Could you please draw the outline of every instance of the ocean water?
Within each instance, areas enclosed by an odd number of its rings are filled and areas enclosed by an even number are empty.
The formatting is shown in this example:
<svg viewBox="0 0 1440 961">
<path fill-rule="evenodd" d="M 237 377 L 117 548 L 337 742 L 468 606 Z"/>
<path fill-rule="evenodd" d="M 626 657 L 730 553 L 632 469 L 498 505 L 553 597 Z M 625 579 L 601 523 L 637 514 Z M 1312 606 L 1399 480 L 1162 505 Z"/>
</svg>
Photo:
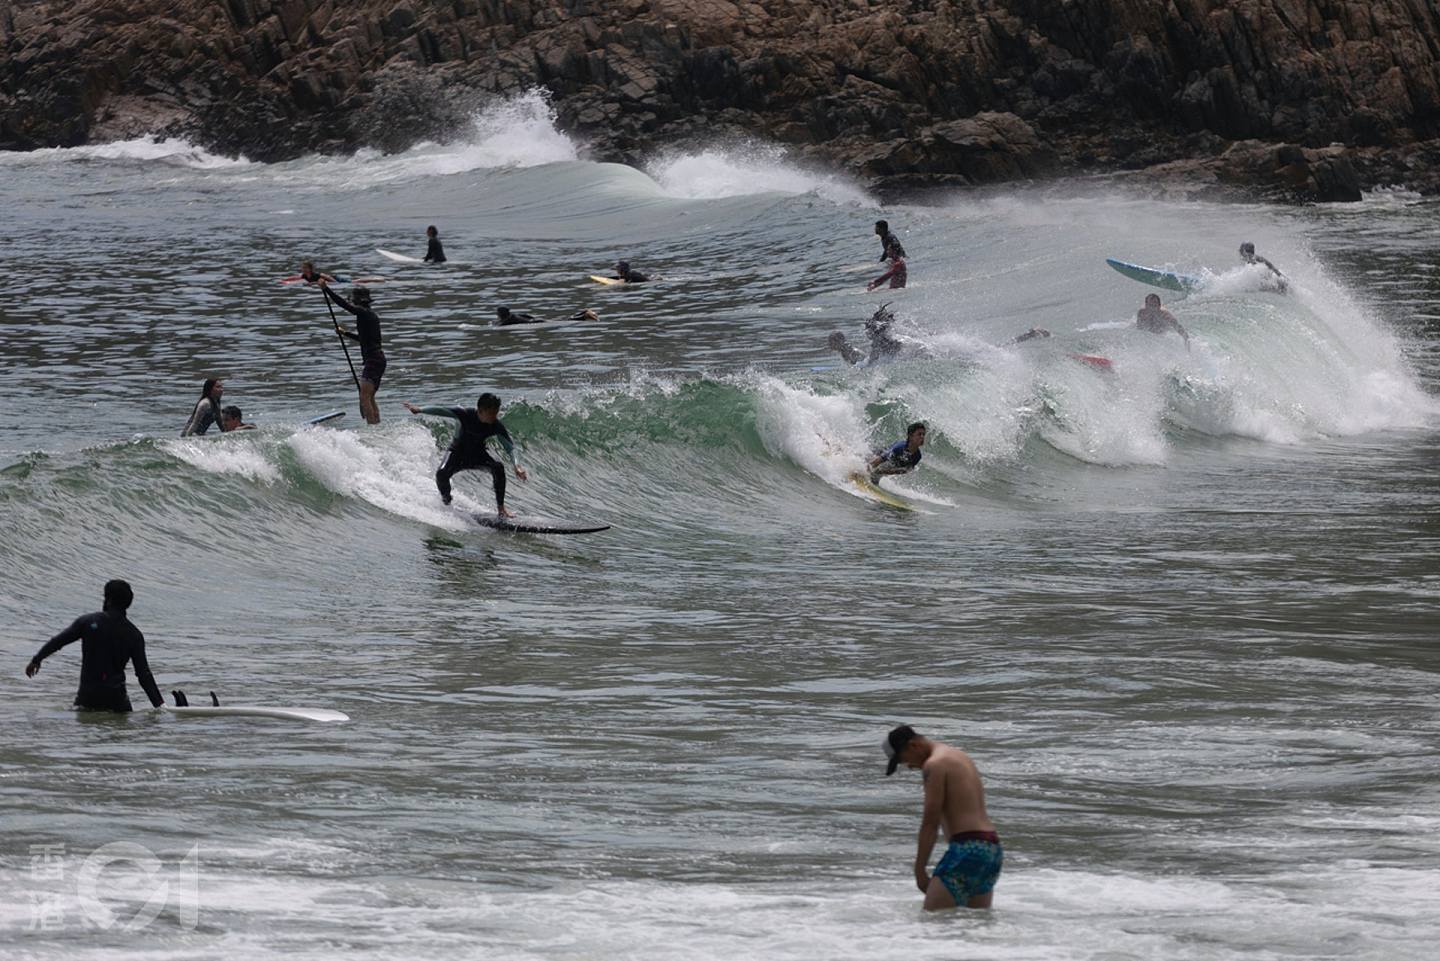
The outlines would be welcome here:
<svg viewBox="0 0 1440 961">
<path fill-rule="evenodd" d="M 533 94 L 479 113 L 468 137 L 394 154 L 253 164 L 168 141 L 1 155 L 0 495 L 4 680 L 0 682 L 0 939 L 6 958 L 521 958 L 1430 959 L 1440 938 L 1440 615 L 1440 205 L 1397 189 L 1346 206 L 1282 207 L 1159 200 L 1111 181 L 1010 188 L 883 207 L 858 184 L 757 143 L 662 155 L 644 169 L 590 162 Z M 910 874 L 921 789 L 913 771 L 884 778 L 880 738 L 902 720 L 973 754 L 1008 855 L 992 911 L 923 916 Z M 80 652 L 66 648 L 27 681 L 23 663 L 117 576 L 128 577 L 161 690 L 347 711 L 348 724 L 78 715 L 69 708 Z M 407 416 L 400 403 L 469 405 L 481 390 L 499 392 L 531 479 L 510 484 L 509 505 L 527 517 L 614 525 L 587 538 L 499 535 L 471 521 L 494 504 L 487 482 L 461 474 L 454 508 L 440 504 L 431 477 L 451 433 L 445 422 Z M 305 256 L 344 277 L 370 277 L 389 356 L 378 427 L 361 427 L 349 373 L 318 291 L 280 284 Z M 1132 329 L 1145 289 L 1106 268 L 1106 256 L 1208 274 L 1204 291 L 1165 297 L 1193 344 Z M 903 513 L 863 499 L 845 476 L 914 419 L 931 427 L 922 468 L 889 484 L 919 509 Z M 890 366 L 844 369 L 823 342 L 834 329 L 861 343 L 864 318 L 886 302 L 915 353 Z M 206 376 L 221 376 L 255 433 L 177 437 Z M 910 250 L 910 288 L 866 293 L 886 217 Z M 1248 239 L 1293 279 L 1290 296 L 1268 292 L 1235 252 Z M 558 318 L 587 306 L 601 319 L 495 329 L 496 305 Z M 432 222 L 452 259 L 442 267 L 394 264 L 375 247 L 421 255 Z M 631 290 L 589 283 L 621 256 L 660 280 Z M 301 426 L 330 409 L 348 411 L 336 426 Z M 1006 344 L 1034 325 L 1051 339 Z"/>
</svg>

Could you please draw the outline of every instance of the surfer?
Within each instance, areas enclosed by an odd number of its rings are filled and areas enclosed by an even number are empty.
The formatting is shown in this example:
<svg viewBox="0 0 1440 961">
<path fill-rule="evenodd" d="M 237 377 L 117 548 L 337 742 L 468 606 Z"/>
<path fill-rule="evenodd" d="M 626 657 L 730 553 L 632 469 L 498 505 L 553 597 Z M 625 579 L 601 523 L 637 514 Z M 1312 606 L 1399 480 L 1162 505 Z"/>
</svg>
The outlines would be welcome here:
<svg viewBox="0 0 1440 961">
<path fill-rule="evenodd" d="M 423 259 L 424 262 L 433 263 L 443 263 L 447 260 L 435 226 L 431 225 L 426 228 L 427 239 L 427 251 Z"/>
<path fill-rule="evenodd" d="M 229 432 L 239 430 L 254 430 L 256 425 L 244 423 L 241 409 L 237 406 L 232 405 L 222 408 L 220 426 L 222 432 Z"/>
<path fill-rule="evenodd" d="M 320 285 L 326 297 L 335 304 L 356 317 L 357 333 L 347 330 L 336 323 L 336 330 L 340 335 L 360 342 L 363 364 L 362 371 L 358 376 L 360 408 L 368 425 L 380 423 L 380 412 L 375 398 L 388 362 L 382 350 L 379 316 L 371 309 L 372 298 L 368 288 L 361 286 L 352 287 L 350 301 L 333 292 L 326 281 L 321 280 Z"/>
<path fill-rule="evenodd" d="M 868 358 L 858 349 L 849 343 L 843 333 L 838 331 L 832 332 L 827 339 L 828 348 L 839 353 L 846 362 L 853 365 L 863 362 L 867 366 L 895 359 L 907 346 L 891 332 L 895 317 L 886 304 L 879 307 L 865 323 L 865 331 L 870 344 L 870 352 Z"/>
<path fill-rule="evenodd" d="M 894 728 L 882 743 L 888 761 L 885 775 L 892 776 L 900 764 L 922 771 L 924 798 L 914 869 L 915 883 L 925 895 L 924 910 L 948 909 L 961 905 L 973 908 L 989 908 L 993 900 L 993 890 L 1003 867 L 1003 846 L 986 810 L 983 787 L 977 767 L 964 751 L 917 734 L 908 724 Z M 932 877 L 926 871 L 938 832 L 943 830 L 950 842 Z"/>
<path fill-rule="evenodd" d="M 497 395 L 482 392 L 473 410 L 457 407 L 434 406 L 418 408 L 407 402 L 402 405 L 411 413 L 454 418 L 459 421 L 460 430 L 450 444 L 447 455 L 435 475 L 437 487 L 444 503 L 448 505 L 452 500 L 451 478 L 461 470 L 488 469 L 492 477 L 498 515 L 509 518 L 515 516 L 504 507 L 506 484 L 504 465 L 490 456 L 486 443 L 492 436 L 496 439 L 519 480 L 527 480 L 527 471 L 516 463 L 512 438 L 498 418 L 501 402 Z"/>
<path fill-rule="evenodd" d="M 874 227 L 874 233 L 882 240 L 882 253 L 879 260 L 883 261 L 888 257 L 892 248 L 898 251 L 899 257 L 903 259 L 905 255 L 904 249 L 897 237 L 889 231 L 888 221 L 882 220 L 876 220 Z"/>
<path fill-rule="evenodd" d="M 887 282 L 890 289 L 898 289 L 906 287 L 907 277 L 907 270 L 902 248 L 896 242 L 888 248 L 886 253 L 890 260 L 890 266 L 884 273 L 867 284 L 867 291 L 876 289 Z"/>
<path fill-rule="evenodd" d="M 504 326 L 542 323 L 544 319 L 535 317 L 528 313 L 510 311 L 508 307 L 502 306 L 497 308 L 495 326 Z M 572 320 L 598 320 L 598 315 L 595 311 L 588 309 L 583 309 L 575 312 L 563 319 Z"/>
<path fill-rule="evenodd" d="M 132 709 L 126 688 L 125 669 L 127 661 L 133 665 L 136 676 L 154 708 L 161 707 L 163 701 L 146 659 L 143 634 L 127 619 L 126 612 L 133 600 L 133 591 L 126 581 L 117 579 L 105 583 L 103 594 L 103 606 L 100 612 L 84 615 L 47 642 L 25 667 L 26 677 L 34 677 L 47 657 L 76 640 L 82 640 L 82 659 L 79 685 L 73 706 L 84 710 L 128 712 Z"/>
<path fill-rule="evenodd" d="M 638 271 L 632 269 L 627 261 L 621 260 L 614 265 L 617 275 L 614 279 L 618 280 L 625 283 L 643 283 L 649 280 L 648 276 Z"/>
<path fill-rule="evenodd" d="M 870 482 L 877 485 L 881 476 L 904 474 L 910 472 L 918 465 L 922 458 L 921 448 L 925 443 L 927 431 L 926 425 L 922 422 L 916 422 L 907 426 L 905 439 L 897 442 L 889 447 L 877 450 L 867 465 Z"/>
<path fill-rule="evenodd" d="M 1262 265 L 1270 271 L 1279 292 L 1284 293 L 1288 288 L 1288 280 L 1278 268 L 1266 258 L 1256 255 L 1254 244 L 1250 242 L 1243 242 L 1239 249 L 1240 256 L 1246 265 Z"/>
<path fill-rule="evenodd" d="M 287 278 L 287 280 L 298 280 L 310 285 L 337 282 L 335 277 L 317 270 L 313 262 L 305 259 L 301 264 L 300 274 L 293 278 Z"/>
<path fill-rule="evenodd" d="M 1190 344 L 1188 332 L 1184 328 L 1169 311 L 1162 307 L 1160 297 L 1155 294 L 1148 294 L 1145 299 L 1145 306 L 1137 312 L 1136 327 L 1156 334 L 1164 334 L 1172 330 L 1182 337 L 1189 351 Z"/>
<path fill-rule="evenodd" d="M 1052 336 L 1051 332 L 1043 328 L 1031 328 L 1031 329 L 1018 335 L 1006 343 L 1012 345 L 1021 343 L 1035 339 L 1044 339 Z"/>
<path fill-rule="evenodd" d="M 223 392 L 223 382 L 218 379 L 206 379 L 202 386 L 202 393 L 181 433 L 182 437 L 205 434 L 211 426 L 220 424 L 222 414 L 219 401 Z"/>
</svg>

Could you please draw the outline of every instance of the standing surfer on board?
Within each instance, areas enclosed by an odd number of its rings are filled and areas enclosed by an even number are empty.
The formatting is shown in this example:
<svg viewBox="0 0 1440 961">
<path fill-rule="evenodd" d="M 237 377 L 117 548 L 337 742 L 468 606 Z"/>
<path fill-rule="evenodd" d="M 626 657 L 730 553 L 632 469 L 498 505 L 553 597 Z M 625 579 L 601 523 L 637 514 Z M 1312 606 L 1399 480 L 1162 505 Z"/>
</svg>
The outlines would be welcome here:
<svg viewBox="0 0 1440 961">
<path fill-rule="evenodd" d="M 449 417 L 458 420 L 461 428 L 451 443 L 446 457 L 435 475 L 437 487 L 445 504 L 452 502 L 451 477 L 460 471 L 476 469 L 488 470 L 492 477 L 498 515 L 508 518 L 515 515 L 504 507 L 506 485 L 505 466 L 491 456 L 485 444 L 492 437 L 496 438 L 515 474 L 522 481 L 527 479 L 527 471 L 516 463 L 512 438 L 498 418 L 501 402 L 498 396 L 487 392 L 480 395 L 473 410 L 457 407 L 434 406 L 418 408 L 406 401 L 403 405 L 411 414 Z"/>
<path fill-rule="evenodd" d="M 381 419 L 376 397 L 387 363 L 382 347 L 379 317 L 371 308 L 372 299 L 368 288 L 361 286 L 352 287 L 350 301 L 333 292 L 323 278 L 319 283 L 326 297 L 335 304 L 356 317 L 357 333 L 347 330 L 336 323 L 336 330 L 342 336 L 360 342 L 363 363 L 362 371 L 358 376 L 359 400 L 362 414 L 368 424 L 378 424 Z"/>
<path fill-rule="evenodd" d="M 980 774 L 972 759 L 964 751 L 919 735 L 908 724 L 893 729 L 882 744 L 888 761 L 886 775 L 892 775 L 900 764 L 922 771 L 924 799 L 914 867 L 915 883 L 925 895 L 924 907 L 927 911 L 957 907 L 989 908 L 993 900 L 993 890 L 1003 867 L 1003 848 L 994 826 L 987 814 Z M 932 877 L 926 869 L 938 832 L 942 831 L 950 842 Z"/>
<path fill-rule="evenodd" d="M 871 484 L 877 484 L 882 476 L 904 474 L 910 472 L 918 465 L 922 458 L 921 448 L 925 443 L 927 431 L 926 425 L 922 422 L 915 422 L 906 427 L 906 439 L 877 451 L 867 464 Z"/>
<path fill-rule="evenodd" d="M 427 227 L 426 232 L 428 240 L 427 245 L 427 252 L 422 260 L 428 263 L 444 263 L 447 259 L 438 236 L 438 228 L 432 225 Z"/>
<path fill-rule="evenodd" d="M 205 434 L 210 426 L 222 424 L 222 416 L 220 401 L 223 390 L 223 381 L 216 379 L 206 379 L 202 386 L 202 393 L 181 433 L 182 437 Z"/>
<path fill-rule="evenodd" d="M 1284 293 L 1288 290 L 1288 279 L 1268 259 L 1256 255 L 1254 244 L 1250 242 L 1243 242 L 1239 249 L 1240 256 L 1246 265 L 1260 264 L 1269 269 L 1279 292 Z"/>
<path fill-rule="evenodd" d="M 1149 332 L 1162 335 L 1172 330 L 1180 335 L 1184 340 L 1187 350 L 1191 349 L 1188 333 L 1170 312 L 1161 306 L 1161 298 L 1155 294 L 1150 294 L 1145 297 L 1144 307 L 1137 312 L 1136 327 Z"/>
<path fill-rule="evenodd" d="M 130 712 L 132 708 L 126 688 L 125 669 L 127 662 L 133 664 L 136 677 L 154 708 L 162 707 L 163 700 L 150 670 L 145 652 L 144 636 L 127 618 L 126 612 L 133 600 L 133 591 L 125 580 L 111 580 L 104 585 L 102 610 L 79 618 L 45 644 L 25 667 L 26 677 L 34 677 L 47 657 L 76 640 L 82 641 L 82 659 L 79 685 L 73 706 L 83 710 Z"/>
</svg>

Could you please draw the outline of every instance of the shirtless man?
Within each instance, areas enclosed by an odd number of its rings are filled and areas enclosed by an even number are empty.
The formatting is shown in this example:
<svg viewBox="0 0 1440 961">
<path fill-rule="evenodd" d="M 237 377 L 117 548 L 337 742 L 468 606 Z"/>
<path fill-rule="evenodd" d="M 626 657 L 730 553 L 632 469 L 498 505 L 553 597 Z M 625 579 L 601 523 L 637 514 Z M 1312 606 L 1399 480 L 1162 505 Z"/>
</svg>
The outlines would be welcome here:
<svg viewBox="0 0 1440 961">
<path fill-rule="evenodd" d="M 1270 271 L 1277 290 L 1282 293 L 1288 292 L 1288 280 L 1273 263 L 1267 259 L 1256 254 L 1254 244 L 1250 242 L 1243 242 L 1238 250 L 1245 265 L 1262 265 Z"/>
<path fill-rule="evenodd" d="M 1144 307 L 1137 312 L 1136 328 L 1157 334 L 1164 334 L 1172 330 L 1182 337 L 1188 350 L 1190 346 L 1189 334 L 1170 312 L 1162 307 L 1160 297 L 1155 294 L 1150 294 L 1145 297 Z"/>
<path fill-rule="evenodd" d="M 924 803 L 914 868 L 916 884 L 925 895 L 924 910 L 948 909 L 961 905 L 972 908 L 990 908 L 994 889 L 1003 865 L 1003 849 L 993 824 L 987 815 L 980 775 L 973 761 L 963 751 L 919 735 L 908 724 L 893 729 L 882 744 L 888 760 L 886 775 L 892 775 L 900 764 L 923 771 Z M 927 865 L 940 828 L 949 839 L 948 849 L 937 865 L 933 876 L 927 874 Z"/>
</svg>

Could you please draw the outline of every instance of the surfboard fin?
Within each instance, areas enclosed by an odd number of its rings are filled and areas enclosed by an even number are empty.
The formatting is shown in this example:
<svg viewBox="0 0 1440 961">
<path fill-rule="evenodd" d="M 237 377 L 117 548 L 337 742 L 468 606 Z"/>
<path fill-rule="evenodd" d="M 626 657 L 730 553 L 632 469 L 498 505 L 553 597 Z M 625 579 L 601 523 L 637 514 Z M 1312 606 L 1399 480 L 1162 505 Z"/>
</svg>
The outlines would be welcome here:
<svg viewBox="0 0 1440 961">
<path fill-rule="evenodd" d="M 175 690 L 172 693 L 176 707 L 185 707 L 189 706 L 186 696 L 183 691 Z"/>
<path fill-rule="evenodd" d="M 217 695 L 211 690 L 210 695 L 212 702 L 212 706 L 216 707 L 220 706 Z"/>
</svg>

